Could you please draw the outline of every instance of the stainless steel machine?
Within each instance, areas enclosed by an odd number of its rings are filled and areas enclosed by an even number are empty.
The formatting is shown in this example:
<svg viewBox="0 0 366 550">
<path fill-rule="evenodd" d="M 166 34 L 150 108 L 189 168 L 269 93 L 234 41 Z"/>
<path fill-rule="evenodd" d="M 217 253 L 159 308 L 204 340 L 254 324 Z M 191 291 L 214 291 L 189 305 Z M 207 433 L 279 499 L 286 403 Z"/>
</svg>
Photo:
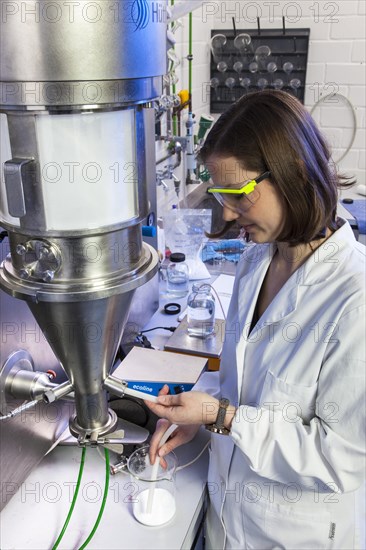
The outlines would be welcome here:
<svg viewBox="0 0 366 550">
<path fill-rule="evenodd" d="M 62 384 L 56 384 L 51 373 L 46 373 L 29 351 L 29 345 L 17 336 L 14 350 L 2 345 L 0 382 L 1 414 L 10 417 L 1 423 L 2 481 L 11 479 L 14 461 L 11 440 L 38 436 L 40 425 L 22 432 L 24 425 L 12 418 L 10 401 L 29 400 L 44 408 L 63 399 L 71 399 L 75 406 L 69 429 L 81 445 L 102 444 L 117 432 L 121 436 L 116 415 L 108 408 L 107 391 L 123 397 L 126 385 L 112 376 L 110 372 L 121 338 L 135 290 L 155 276 L 158 259 L 155 250 L 142 241 L 141 224 L 148 211 L 147 186 L 155 181 L 154 140 L 154 110 L 149 103 L 161 94 L 161 77 L 166 71 L 166 0 L 109 0 L 66 2 L 59 0 L 50 3 L 29 0 L 1 3 L 0 111 L 2 130 L 2 170 L 0 190 L 0 225 L 8 232 L 10 250 L 0 267 L 0 288 L 8 295 L 26 302 L 66 375 Z M 17 463 L 18 480 L 24 478 L 30 466 L 24 467 Z M 55 434 L 54 428 L 41 438 L 49 444 Z M 8 303 L 3 293 L 0 304 Z"/>
</svg>

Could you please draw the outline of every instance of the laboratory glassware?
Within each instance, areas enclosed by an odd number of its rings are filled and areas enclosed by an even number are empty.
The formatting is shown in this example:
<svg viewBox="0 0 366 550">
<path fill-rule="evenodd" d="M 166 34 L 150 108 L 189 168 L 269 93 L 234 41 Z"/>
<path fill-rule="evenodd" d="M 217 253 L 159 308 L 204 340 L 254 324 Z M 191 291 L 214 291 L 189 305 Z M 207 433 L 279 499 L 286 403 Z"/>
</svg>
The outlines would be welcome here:
<svg viewBox="0 0 366 550">
<path fill-rule="evenodd" d="M 253 74 L 257 72 L 259 67 L 257 62 L 254 61 L 250 63 L 248 69 L 249 67 L 249 71 Z"/>
<path fill-rule="evenodd" d="M 166 285 L 168 294 L 174 297 L 183 297 L 187 295 L 189 286 L 189 270 L 188 266 L 185 261 L 185 254 L 177 252 L 175 253 L 171 253 L 168 264 L 166 273 L 167 277 Z"/>
<path fill-rule="evenodd" d="M 178 461 L 173 451 L 164 456 L 164 467 L 159 463 L 157 470 L 150 462 L 149 453 L 150 445 L 144 445 L 132 453 L 127 462 L 127 467 L 131 481 L 135 490 L 133 494 L 132 503 L 133 514 L 136 520 L 145 525 L 152 526 L 156 526 L 165 524 L 173 518 L 176 512 L 176 490 L 175 477 Z M 155 460 L 160 461 L 159 456 Z"/>
<path fill-rule="evenodd" d="M 292 89 L 295 96 L 297 96 L 298 89 L 301 87 L 301 80 L 297 78 L 293 78 L 292 80 L 291 78 L 289 85 L 291 89 Z"/>
<path fill-rule="evenodd" d="M 266 45 L 261 45 L 256 48 L 255 53 L 255 60 L 258 64 L 259 71 L 265 71 L 267 66 L 268 59 L 271 54 L 271 49 Z"/>
<path fill-rule="evenodd" d="M 276 72 L 278 67 L 277 66 L 276 62 L 272 61 L 270 61 L 267 65 L 267 70 L 268 72 L 271 76 L 271 83 L 273 84 L 274 73 Z"/>
<path fill-rule="evenodd" d="M 267 79 L 262 77 L 263 78 L 259 78 L 257 82 L 257 86 L 261 91 L 265 89 L 268 85 L 268 81 Z"/>
<path fill-rule="evenodd" d="M 248 92 L 250 87 L 252 83 L 250 78 L 249 77 L 245 77 L 240 79 L 240 86 L 246 89 L 247 93 Z"/>
<path fill-rule="evenodd" d="M 187 305 L 187 331 L 189 335 L 202 338 L 206 338 L 214 333 L 215 325 L 215 299 L 211 289 L 211 285 L 204 283 L 193 283 L 192 290 L 188 298 Z"/>
<path fill-rule="evenodd" d="M 221 100 L 219 93 L 220 80 L 216 77 L 212 77 L 210 81 L 210 86 L 214 89 L 215 95 L 215 99 L 219 101 Z"/>
<path fill-rule="evenodd" d="M 230 89 L 231 93 L 231 101 L 235 101 L 235 97 L 234 88 L 236 84 L 236 82 L 235 78 L 231 77 L 228 77 L 225 81 L 225 85 Z"/>
<path fill-rule="evenodd" d="M 251 37 L 248 33 L 241 33 L 235 37 L 234 42 L 234 47 L 238 50 L 241 57 L 244 63 L 249 63 L 253 56 L 253 47 Z"/>
<path fill-rule="evenodd" d="M 215 34 L 211 39 L 211 50 L 215 63 L 218 63 L 223 60 L 224 54 L 224 49 L 227 42 L 227 37 L 223 34 Z"/>
<path fill-rule="evenodd" d="M 290 76 L 294 68 L 293 64 L 290 62 L 285 62 L 283 66 L 283 71 L 286 73 L 287 77 L 287 82 L 289 85 Z"/>
<path fill-rule="evenodd" d="M 234 71 L 238 73 L 240 75 L 243 69 L 243 63 L 240 61 L 236 61 L 233 66 Z"/>
<path fill-rule="evenodd" d="M 227 71 L 228 67 L 227 63 L 224 61 L 219 61 L 217 65 L 217 70 L 222 73 Z"/>
<path fill-rule="evenodd" d="M 277 90 L 279 90 L 283 88 L 284 84 L 283 80 L 280 78 L 276 78 L 273 82 L 273 87 Z"/>
</svg>

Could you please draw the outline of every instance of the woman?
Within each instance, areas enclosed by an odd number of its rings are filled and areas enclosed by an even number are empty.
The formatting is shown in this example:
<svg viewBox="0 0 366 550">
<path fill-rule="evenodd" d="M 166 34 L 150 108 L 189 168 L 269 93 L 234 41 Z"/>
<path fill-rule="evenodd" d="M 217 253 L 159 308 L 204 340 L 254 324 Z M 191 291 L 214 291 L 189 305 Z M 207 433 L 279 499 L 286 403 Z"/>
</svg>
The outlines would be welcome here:
<svg viewBox="0 0 366 550">
<path fill-rule="evenodd" d="M 207 520 L 207 543 L 210 548 L 298 549 L 349 549 L 357 547 L 356 498 L 363 481 L 365 458 L 365 248 L 356 241 L 348 223 L 336 218 L 337 186 L 347 183 L 337 176 L 325 142 L 310 115 L 295 98 L 283 92 L 261 92 L 245 96 L 222 115 L 209 134 L 201 154 L 212 176 L 214 186 L 210 190 L 221 202 L 226 223 L 239 222 L 249 240 L 256 244 L 247 248 L 238 266 L 227 322 L 220 372 L 204 374 L 194 391 L 174 396 L 161 395 L 156 404 L 146 403 L 161 418 L 151 444 L 152 460 L 191 440 L 201 424 L 221 424 L 220 433 L 212 433 L 208 487 L 210 502 Z M 179 426 L 170 439 L 158 450 L 159 441 L 171 422 Z M 223 403 L 217 420 L 221 397 L 228 399 L 231 404 Z"/>
</svg>

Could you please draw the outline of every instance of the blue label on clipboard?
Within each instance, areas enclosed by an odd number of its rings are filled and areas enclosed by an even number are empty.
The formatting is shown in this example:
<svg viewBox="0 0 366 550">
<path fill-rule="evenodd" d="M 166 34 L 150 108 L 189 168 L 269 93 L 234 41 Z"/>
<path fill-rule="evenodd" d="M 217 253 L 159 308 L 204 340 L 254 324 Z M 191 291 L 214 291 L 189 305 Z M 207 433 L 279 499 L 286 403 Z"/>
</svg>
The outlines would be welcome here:
<svg viewBox="0 0 366 550">
<path fill-rule="evenodd" d="M 194 384 L 178 383 L 150 382 L 135 381 L 128 381 L 128 387 L 132 389 L 152 395 L 157 396 L 159 392 L 166 383 L 169 386 L 170 394 L 176 394 L 191 390 Z"/>
</svg>

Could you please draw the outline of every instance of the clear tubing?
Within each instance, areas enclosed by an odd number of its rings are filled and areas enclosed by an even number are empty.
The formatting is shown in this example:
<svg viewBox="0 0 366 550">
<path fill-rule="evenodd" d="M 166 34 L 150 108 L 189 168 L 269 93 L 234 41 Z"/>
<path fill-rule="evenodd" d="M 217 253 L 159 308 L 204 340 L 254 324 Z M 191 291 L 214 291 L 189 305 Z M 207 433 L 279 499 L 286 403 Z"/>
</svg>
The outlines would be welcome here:
<svg viewBox="0 0 366 550">
<path fill-rule="evenodd" d="M 149 488 L 147 507 L 146 512 L 151 515 L 152 512 L 155 487 L 156 483 L 152 483 Z M 163 435 L 159 443 L 158 448 L 162 447 L 167 440 L 170 436 L 175 430 L 178 426 L 176 424 L 172 424 L 166 431 Z M 157 477 L 159 465 L 159 459 L 157 456 L 152 468 L 150 481 L 156 481 Z"/>
</svg>

